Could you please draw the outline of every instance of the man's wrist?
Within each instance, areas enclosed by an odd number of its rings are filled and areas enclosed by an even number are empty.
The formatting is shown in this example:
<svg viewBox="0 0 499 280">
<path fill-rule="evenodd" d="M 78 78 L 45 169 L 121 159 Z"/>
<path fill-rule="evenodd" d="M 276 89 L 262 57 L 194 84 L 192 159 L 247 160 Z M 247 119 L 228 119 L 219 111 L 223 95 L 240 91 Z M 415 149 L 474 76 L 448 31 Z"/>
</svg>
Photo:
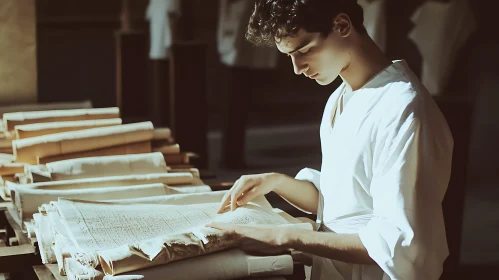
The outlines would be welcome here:
<svg viewBox="0 0 499 280">
<path fill-rule="evenodd" d="M 282 192 L 282 188 L 284 184 L 285 186 L 285 180 L 287 179 L 287 175 L 279 173 L 269 173 L 269 177 L 270 175 L 272 178 L 272 191 L 278 194 L 281 192 Z"/>
</svg>

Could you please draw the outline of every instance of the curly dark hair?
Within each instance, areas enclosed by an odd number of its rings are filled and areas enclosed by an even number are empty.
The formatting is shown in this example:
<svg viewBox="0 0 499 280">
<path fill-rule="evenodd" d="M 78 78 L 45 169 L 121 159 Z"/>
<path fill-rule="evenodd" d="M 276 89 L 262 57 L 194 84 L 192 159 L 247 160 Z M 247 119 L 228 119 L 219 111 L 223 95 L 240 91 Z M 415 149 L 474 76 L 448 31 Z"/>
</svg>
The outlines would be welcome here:
<svg viewBox="0 0 499 280">
<path fill-rule="evenodd" d="M 301 28 L 310 33 L 319 32 L 326 37 L 332 30 L 333 20 L 339 13 L 344 13 L 349 16 L 353 26 L 357 32 L 366 33 L 363 23 L 363 10 L 356 0 L 257 0 L 255 6 L 253 13 L 250 19 L 246 35 L 246 39 L 257 45 L 266 45 L 271 46 L 278 42 L 283 38 L 294 35 Z"/>
</svg>

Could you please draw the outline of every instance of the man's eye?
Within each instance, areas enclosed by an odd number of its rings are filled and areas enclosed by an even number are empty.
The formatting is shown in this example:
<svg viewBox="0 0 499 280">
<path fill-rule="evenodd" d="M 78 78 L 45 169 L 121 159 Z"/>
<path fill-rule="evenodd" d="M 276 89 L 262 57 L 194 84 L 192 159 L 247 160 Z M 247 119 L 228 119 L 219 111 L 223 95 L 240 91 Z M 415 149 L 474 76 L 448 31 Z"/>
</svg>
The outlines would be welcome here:
<svg viewBox="0 0 499 280">
<path fill-rule="evenodd" d="M 307 48 L 309 49 L 299 51 L 300 54 L 305 54 L 309 53 L 312 48 Z"/>
</svg>

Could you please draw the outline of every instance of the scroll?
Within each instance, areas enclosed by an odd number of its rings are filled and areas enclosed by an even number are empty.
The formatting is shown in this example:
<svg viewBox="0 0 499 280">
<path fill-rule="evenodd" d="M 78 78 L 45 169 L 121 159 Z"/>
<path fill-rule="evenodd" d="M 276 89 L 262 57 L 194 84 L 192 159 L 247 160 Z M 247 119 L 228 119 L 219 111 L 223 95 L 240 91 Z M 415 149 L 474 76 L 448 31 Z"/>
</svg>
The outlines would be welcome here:
<svg viewBox="0 0 499 280">
<path fill-rule="evenodd" d="M 57 213 L 57 221 L 65 231 L 61 234 L 68 242 L 59 251 L 66 257 L 57 260 L 68 260 L 66 272 L 71 273 L 70 277 L 95 276 L 96 266 L 100 264 L 105 274 L 114 275 L 158 265 L 169 266 L 187 258 L 196 258 L 206 254 L 233 248 L 240 241 L 217 230 L 203 226 L 214 221 L 243 224 L 270 224 L 276 226 L 294 226 L 304 228 L 303 224 L 295 225 L 275 212 L 263 196 L 258 198 L 233 212 L 226 212 L 222 214 L 216 214 L 221 197 L 225 192 L 141 198 L 115 202 L 97 202 L 61 199 L 51 203 L 51 213 Z M 77 261 L 75 269 L 69 260 Z M 305 227 L 311 229 L 310 224 Z M 58 240 L 54 240 L 57 246 Z M 76 271 L 78 275 L 72 274 Z"/>
<path fill-rule="evenodd" d="M 153 141 L 164 140 L 165 140 L 169 139 L 172 135 L 171 134 L 171 130 L 168 128 L 155 128 L 154 131 Z"/>
<path fill-rule="evenodd" d="M 93 128 L 110 126 L 121 125 L 122 121 L 119 117 L 114 119 L 91 120 L 89 121 L 75 121 L 57 122 L 39 123 L 23 125 L 15 125 L 15 131 L 16 139 L 21 139 L 34 137 L 64 132 L 75 131 Z"/>
<path fill-rule="evenodd" d="M 5 130 L 12 131 L 16 125 L 20 125 L 38 123 L 68 121 L 90 120 L 118 118 L 120 117 L 119 108 L 115 107 L 110 108 L 79 109 L 67 110 L 38 111 L 30 112 L 24 112 L 6 113 L 3 115 L 3 119 Z"/>
<path fill-rule="evenodd" d="M 48 189 L 30 189 L 16 188 L 15 193 L 15 199 L 14 203 L 21 220 L 30 220 L 34 214 L 38 212 L 38 208 L 43 204 L 58 200 L 59 197 L 66 198 L 92 200 L 101 200 L 122 199 L 146 197 L 166 195 L 186 193 L 195 192 L 210 191 L 210 189 L 198 187 L 182 187 L 172 188 L 160 183 L 150 184 L 128 186 L 122 186 L 98 188 L 68 189 L 46 190 Z"/>
<path fill-rule="evenodd" d="M 14 156 L 11 154 L 0 153 L 0 163 L 3 164 L 8 163 L 12 163 L 14 160 Z"/>
<path fill-rule="evenodd" d="M 0 164 L 0 176 L 9 175 L 14 175 L 17 173 L 23 173 L 25 168 L 25 164 L 21 163 L 3 163 L 5 164 Z"/>
<path fill-rule="evenodd" d="M 89 109 L 93 107 L 92 102 L 87 100 L 88 101 L 72 102 L 48 103 L 37 103 L 25 104 L 2 106 L 0 108 L 0 116 L 6 113 L 21 112 L 41 111 L 54 110 L 58 110 L 81 109 Z"/>
<path fill-rule="evenodd" d="M 165 162 L 166 160 L 167 165 L 179 165 L 188 164 L 189 162 L 189 154 L 187 153 L 180 153 L 176 154 L 164 154 Z"/>
<path fill-rule="evenodd" d="M 144 153 L 142 154 L 132 154 L 112 156 L 106 156 L 79 158 L 52 162 L 45 165 L 27 166 L 25 172 L 32 182 L 41 181 L 53 181 L 70 180 L 82 178 L 91 178 L 111 176 L 134 175 L 154 173 L 167 173 L 168 169 L 161 153 Z"/>
<path fill-rule="evenodd" d="M 60 181 L 43 182 L 23 185 L 17 184 L 7 183 L 7 187 L 17 189 L 17 188 L 30 189 L 51 189 L 55 190 L 68 189 L 96 188 L 101 187 L 126 186 L 130 186 L 142 184 L 161 183 L 169 185 L 186 185 L 194 183 L 194 178 L 191 173 L 154 173 L 152 174 L 129 175 L 119 176 L 114 176 L 94 178 L 88 178 Z"/>
<path fill-rule="evenodd" d="M 151 153 L 151 142 L 147 141 L 148 142 L 129 143 L 131 144 L 122 145 L 99 149 L 81 152 L 71 153 L 53 156 L 43 157 L 37 157 L 37 164 L 45 164 L 53 162 L 66 160 L 70 159 L 85 158 L 90 157 L 105 156 L 126 155 L 130 154 L 134 154 Z"/>
<path fill-rule="evenodd" d="M 169 144 L 165 145 L 162 145 L 158 147 L 152 147 L 152 152 L 159 152 L 166 155 L 174 154 L 178 154 L 180 153 L 180 149 L 179 144 Z"/>
<path fill-rule="evenodd" d="M 151 122 L 143 122 L 141 123 L 128 124 L 117 126 L 95 128 L 77 131 L 65 132 L 54 134 L 18 140 L 13 140 L 13 151 L 17 162 L 26 162 L 24 163 L 36 164 L 38 158 L 42 158 L 92 150 L 133 143 L 149 141 L 153 138 L 153 126 Z"/>
</svg>

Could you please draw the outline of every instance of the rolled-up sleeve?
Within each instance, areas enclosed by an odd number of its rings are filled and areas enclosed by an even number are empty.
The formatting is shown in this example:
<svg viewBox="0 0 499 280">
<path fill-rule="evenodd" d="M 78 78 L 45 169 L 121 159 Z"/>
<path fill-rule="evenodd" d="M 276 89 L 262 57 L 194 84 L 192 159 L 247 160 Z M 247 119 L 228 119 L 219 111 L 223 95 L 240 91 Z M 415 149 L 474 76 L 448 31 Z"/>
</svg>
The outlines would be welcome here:
<svg viewBox="0 0 499 280">
<path fill-rule="evenodd" d="M 442 272 L 443 263 L 448 254 L 444 223 L 441 204 L 449 181 L 453 142 L 451 137 L 440 137 L 442 132 L 433 133 L 425 130 L 417 119 L 409 119 L 401 123 L 393 123 L 381 136 L 373 150 L 373 175 L 370 187 L 370 194 L 373 200 L 373 211 L 374 217 L 359 231 L 359 235 L 370 256 L 384 271 L 392 279 L 438 279 Z"/>
<path fill-rule="evenodd" d="M 295 177 L 296 180 L 308 181 L 315 185 L 318 190 L 320 191 L 320 178 L 321 174 L 320 171 L 315 170 L 315 169 L 308 168 L 304 168 L 299 171 Z"/>
<path fill-rule="evenodd" d="M 323 217 L 323 210 L 324 200 L 320 187 L 321 176 L 321 172 L 314 169 L 309 168 L 305 168 L 301 170 L 300 170 L 295 177 L 296 180 L 299 180 L 311 182 L 318 190 L 319 192 L 319 200 L 318 207 L 316 213 L 317 213 L 316 224 L 316 230 L 318 230 L 322 223 Z M 301 210 L 305 212 L 307 211 Z"/>
</svg>

